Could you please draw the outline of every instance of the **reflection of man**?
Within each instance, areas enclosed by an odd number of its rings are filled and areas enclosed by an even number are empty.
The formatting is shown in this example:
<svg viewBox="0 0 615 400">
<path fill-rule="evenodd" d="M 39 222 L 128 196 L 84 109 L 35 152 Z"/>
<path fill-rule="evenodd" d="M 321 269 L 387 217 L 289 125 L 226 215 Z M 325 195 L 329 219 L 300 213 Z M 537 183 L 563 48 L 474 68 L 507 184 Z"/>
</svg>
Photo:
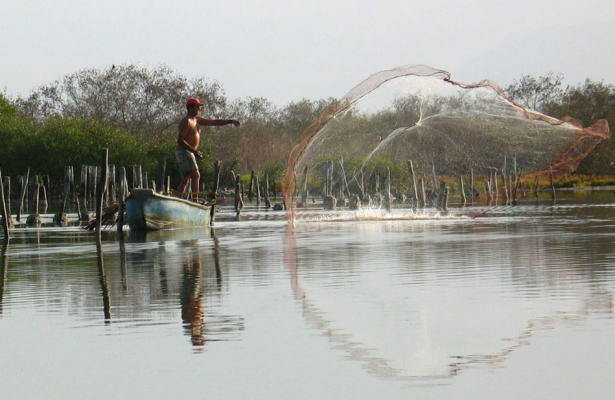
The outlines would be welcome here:
<svg viewBox="0 0 615 400">
<path fill-rule="evenodd" d="M 189 181 L 191 181 L 192 201 L 198 201 L 198 196 L 200 175 L 197 163 L 196 158 L 202 158 L 202 154 L 198 150 L 200 139 L 200 126 L 219 126 L 232 124 L 239 127 L 240 121 L 231 119 L 206 119 L 198 115 L 200 108 L 204 103 L 200 102 L 197 98 L 191 98 L 186 102 L 187 114 L 180 122 L 178 127 L 176 157 L 183 177 L 179 187 L 179 196 L 183 197 L 185 191 Z"/>
<path fill-rule="evenodd" d="M 185 262 L 183 270 L 183 279 L 181 291 L 181 298 L 182 320 L 186 328 L 190 330 L 192 344 L 196 346 L 201 346 L 205 344 L 205 339 L 203 335 L 204 323 L 204 313 L 202 303 L 202 296 L 200 292 L 201 274 L 200 256 L 196 254 L 191 262 Z"/>
</svg>

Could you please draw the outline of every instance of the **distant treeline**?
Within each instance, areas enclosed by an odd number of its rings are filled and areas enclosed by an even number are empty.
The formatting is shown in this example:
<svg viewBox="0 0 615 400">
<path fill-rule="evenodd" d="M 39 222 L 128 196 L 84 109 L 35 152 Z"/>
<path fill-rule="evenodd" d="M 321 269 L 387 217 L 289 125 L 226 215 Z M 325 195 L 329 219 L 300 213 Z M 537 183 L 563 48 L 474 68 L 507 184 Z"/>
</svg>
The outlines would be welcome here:
<svg viewBox="0 0 615 400">
<path fill-rule="evenodd" d="M 222 179 L 229 178 L 231 170 L 240 174 L 248 174 L 252 171 L 268 173 L 272 179 L 280 181 L 291 149 L 295 144 L 301 131 L 318 117 L 326 105 L 334 99 L 314 101 L 302 100 L 279 108 L 264 98 L 250 98 L 228 101 L 220 83 L 206 78 L 189 80 L 165 66 L 150 69 L 128 64 L 106 68 L 82 70 L 33 91 L 25 98 L 10 99 L 0 93 L 0 162 L 5 176 L 21 176 L 29 167 L 32 174 L 49 175 L 52 181 L 63 180 L 63 166 L 97 165 L 101 147 L 109 147 L 110 163 L 121 166 L 140 165 L 150 174 L 156 174 L 160 157 L 167 157 L 167 174 L 171 176 L 174 184 L 181 178 L 174 159 L 177 124 L 186 113 L 185 102 L 187 98 L 197 97 L 206 104 L 200 114 L 207 118 L 232 118 L 242 121 L 241 127 L 202 128 L 203 137 L 200 149 L 204 156 L 199 162 L 204 177 L 213 176 L 213 159 L 222 160 Z"/>
<path fill-rule="evenodd" d="M 200 162 L 204 177 L 213 176 L 213 159 L 222 160 L 222 180 L 230 179 L 230 171 L 240 174 L 248 174 L 252 171 L 269 174 L 270 178 L 280 182 L 291 149 L 296 144 L 303 129 L 318 118 L 325 106 L 336 100 L 330 99 L 313 101 L 304 99 L 279 108 L 265 98 L 227 99 L 221 83 L 205 78 L 188 79 L 165 66 L 150 69 L 131 65 L 121 65 L 95 69 L 85 69 L 32 91 L 28 97 L 12 99 L 0 93 L 0 162 L 4 176 L 21 176 L 29 167 L 32 175 L 47 175 L 56 182 L 63 179 L 64 167 L 98 164 L 101 147 L 109 148 L 110 163 L 120 166 L 139 165 L 155 177 L 160 157 L 167 157 L 167 172 L 175 184 L 181 178 L 174 159 L 177 123 L 185 114 L 185 99 L 196 96 L 205 103 L 201 115 L 211 118 L 233 118 L 242 121 L 241 127 L 219 127 L 204 129 L 201 150 L 205 157 Z M 544 77 L 523 76 L 505 89 L 511 98 L 533 109 L 558 118 L 570 116 L 588 126 L 598 119 L 605 118 L 615 127 L 615 86 L 588 80 L 583 84 L 562 88 L 562 76 L 550 74 Z M 578 171 L 585 174 L 615 174 L 613 159 L 615 148 L 613 138 L 600 144 L 581 164 Z"/>
</svg>

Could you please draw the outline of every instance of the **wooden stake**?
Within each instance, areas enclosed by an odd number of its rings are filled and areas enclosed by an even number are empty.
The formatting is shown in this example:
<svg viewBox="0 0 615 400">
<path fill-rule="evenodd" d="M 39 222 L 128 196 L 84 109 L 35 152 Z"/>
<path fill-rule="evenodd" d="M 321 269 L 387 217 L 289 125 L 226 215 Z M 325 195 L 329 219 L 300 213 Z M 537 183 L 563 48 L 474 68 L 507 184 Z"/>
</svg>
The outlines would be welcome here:
<svg viewBox="0 0 615 400">
<path fill-rule="evenodd" d="M 213 226 L 215 221 L 215 202 L 218 188 L 219 184 L 220 170 L 220 162 L 221 161 L 217 160 L 214 163 L 214 176 L 213 199 L 214 203 L 211 207 L 210 212 L 210 225 Z"/>
<path fill-rule="evenodd" d="M 2 184 L 0 184 L 0 207 L 1 207 L 4 235 L 4 241 L 6 244 L 10 240 L 9 225 L 9 215 L 7 212 L 4 194 L 4 188 Z M 0 166 L 0 183 L 3 182 L 2 177 L 1 170 Z"/>
<path fill-rule="evenodd" d="M 118 206 L 117 229 L 118 232 L 123 232 L 124 218 L 125 199 L 127 194 L 126 179 L 126 169 L 122 166 L 120 173 L 120 192 L 118 202 Z"/>
<path fill-rule="evenodd" d="M 104 147 L 101 151 L 101 170 L 100 181 L 97 186 L 96 205 L 96 227 L 97 235 L 99 240 L 101 239 L 102 223 L 102 218 L 103 200 L 106 190 L 108 174 L 108 149 Z"/>
</svg>

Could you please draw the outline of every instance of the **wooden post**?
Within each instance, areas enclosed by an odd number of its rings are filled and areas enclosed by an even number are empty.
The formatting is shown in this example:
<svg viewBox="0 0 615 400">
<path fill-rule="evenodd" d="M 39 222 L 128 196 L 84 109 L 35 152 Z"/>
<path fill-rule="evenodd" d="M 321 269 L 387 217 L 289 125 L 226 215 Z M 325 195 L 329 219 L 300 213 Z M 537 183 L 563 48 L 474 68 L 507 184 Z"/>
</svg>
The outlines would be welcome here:
<svg viewBox="0 0 615 400">
<path fill-rule="evenodd" d="M 5 177 L 4 176 L 5 197 L 6 201 L 7 213 L 9 217 L 9 220 L 12 218 L 11 215 L 12 215 L 11 210 L 11 180 L 9 176 Z M 9 221 L 9 223 L 10 225 L 11 221 Z"/>
<path fill-rule="evenodd" d="M 301 197 L 301 201 L 304 205 L 307 204 L 308 190 L 307 192 L 308 176 L 308 166 L 306 165 L 304 166 L 303 177 L 303 185 Z"/>
<path fill-rule="evenodd" d="M 329 195 L 329 163 L 330 162 L 326 161 L 322 163 L 322 197 Z"/>
<path fill-rule="evenodd" d="M 470 189 L 471 203 L 474 204 L 474 190 L 475 192 L 474 183 L 474 175 L 473 168 L 471 168 L 470 171 Z"/>
<path fill-rule="evenodd" d="M 552 195 L 552 201 L 555 202 L 556 198 L 556 193 L 554 185 L 554 179 L 551 165 L 550 168 L 550 180 Z"/>
<path fill-rule="evenodd" d="M 412 194 L 412 198 L 414 203 L 414 207 L 418 207 L 419 202 L 417 186 L 414 168 L 413 167 L 413 163 L 411 160 L 407 160 L 407 163 L 408 167 L 411 177 L 411 185 L 413 193 Z"/>
<path fill-rule="evenodd" d="M 139 186 L 137 187 L 142 188 L 144 188 L 145 184 L 144 182 L 148 181 L 146 180 L 148 179 L 144 179 L 143 170 L 141 165 L 138 165 L 137 168 L 137 175 Z"/>
<path fill-rule="evenodd" d="M 507 178 L 509 178 L 510 198 L 512 206 L 517 204 L 517 197 L 516 199 L 517 193 L 517 182 L 518 184 L 516 177 L 513 181 L 513 176 L 512 174 Z"/>
<path fill-rule="evenodd" d="M 160 193 L 164 193 L 165 191 L 164 179 L 166 174 L 166 158 L 162 156 L 159 160 L 158 170 L 157 181 L 157 186 L 158 190 Z"/>
<path fill-rule="evenodd" d="M 21 214 L 23 212 L 24 200 L 26 195 L 27 189 L 27 183 L 29 179 L 29 167 L 27 170 L 26 176 L 22 178 L 22 191 L 20 199 L 20 203 L 17 216 L 17 220 L 19 223 Z"/>
<path fill-rule="evenodd" d="M 494 185 L 493 190 L 495 194 L 495 199 L 497 205 L 498 199 L 498 183 L 497 174 L 497 170 L 494 170 L 493 175 L 494 181 Z"/>
<path fill-rule="evenodd" d="M 510 200 L 509 193 L 509 189 L 507 185 L 507 180 L 506 175 L 502 174 L 503 188 L 504 196 L 504 200 L 505 204 L 509 204 Z"/>
<path fill-rule="evenodd" d="M 37 227 L 41 225 L 41 219 L 39 213 L 38 214 L 39 208 L 39 190 L 40 186 L 38 182 L 38 176 L 35 176 L 34 179 L 35 180 L 33 192 L 34 196 L 34 212 L 27 217 L 26 221 L 26 225 L 31 227 L 35 226 Z"/>
<path fill-rule="evenodd" d="M 421 197 L 419 198 L 420 200 L 420 206 L 424 208 L 425 206 L 426 208 L 426 201 L 427 201 L 426 197 L 425 186 L 424 177 L 421 177 L 420 182 L 420 189 Z"/>
<path fill-rule="evenodd" d="M 347 178 L 345 173 L 344 162 L 343 158 L 339 156 L 338 161 L 340 167 L 340 171 L 342 178 L 342 183 L 344 187 L 342 189 L 342 193 L 344 196 L 344 189 L 345 191 L 345 195 L 346 193 L 350 199 L 351 193 L 349 187 Z"/>
<path fill-rule="evenodd" d="M 2 215 L 2 222 L 4 233 L 4 241 L 6 244 L 10 240 L 9 225 L 9 218 L 10 214 L 7 213 L 4 192 L 4 188 L 2 184 L 0 184 L 0 204 Z M 3 182 L 2 177 L 1 170 L 0 166 L 0 183 Z"/>
<path fill-rule="evenodd" d="M 444 199 L 446 189 L 445 182 L 441 180 L 440 185 L 438 192 L 436 203 L 436 208 L 439 209 L 443 209 Z"/>
<path fill-rule="evenodd" d="M 235 209 L 237 213 L 236 217 L 238 221 L 240 218 L 241 210 L 244 206 L 243 201 L 241 195 L 241 190 L 240 175 L 236 175 L 235 182 L 236 182 L 235 187 Z"/>
<path fill-rule="evenodd" d="M 260 206 L 261 202 L 261 197 L 259 184 L 258 175 L 254 175 L 254 186 L 256 197 L 256 205 L 257 207 Z"/>
<path fill-rule="evenodd" d="M 169 194 L 171 193 L 171 189 L 170 176 L 167 176 L 166 181 L 165 189 L 167 194 Z"/>
<path fill-rule="evenodd" d="M 213 203 L 210 210 L 210 225 L 213 226 L 215 221 L 215 204 L 218 187 L 219 183 L 220 171 L 220 162 L 221 161 L 217 160 L 214 162 L 214 166 L 213 199 Z"/>
<path fill-rule="evenodd" d="M 333 190 L 334 182 L 333 184 L 334 178 L 333 180 L 334 174 L 334 163 L 333 161 L 329 161 L 329 178 L 328 183 L 329 181 L 329 187 L 328 191 L 329 195 L 333 195 Z"/>
<path fill-rule="evenodd" d="M 459 180 L 460 185 L 459 186 L 460 193 L 462 206 L 465 206 L 467 201 L 464 188 L 463 175 L 460 175 Z"/>
<path fill-rule="evenodd" d="M 444 190 L 444 192 L 442 204 L 442 209 L 444 212 L 448 212 L 448 203 L 449 189 L 447 186 Z"/>
<path fill-rule="evenodd" d="M 66 194 L 70 191 L 70 175 L 71 173 L 70 166 L 64 166 L 64 172 L 63 189 L 62 198 L 67 198 Z"/>
<path fill-rule="evenodd" d="M 117 232 L 123 232 L 124 218 L 125 199 L 127 194 L 126 179 L 126 170 L 123 166 L 120 171 L 120 189 L 118 203 Z"/>
<path fill-rule="evenodd" d="M 251 171 L 251 176 L 248 191 L 248 198 L 251 199 L 252 199 L 253 195 L 253 185 L 255 174 L 254 170 Z"/>
<path fill-rule="evenodd" d="M 264 179 L 263 192 L 266 207 L 271 209 L 271 202 L 269 198 L 269 175 L 265 173 Z"/>
<path fill-rule="evenodd" d="M 386 173 L 386 195 L 387 211 L 390 213 L 392 209 L 392 204 L 391 185 L 391 181 L 390 170 L 387 166 Z"/>
<path fill-rule="evenodd" d="M 81 167 L 81 190 L 83 193 L 83 202 L 84 212 L 87 212 L 87 204 L 88 182 L 88 170 L 87 166 L 83 165 Z"/>
<path fill-rule="evenodd" d="M 116 189 L 116 170 L 115 165 L 109 165 L 109 173 L 107 189 L 108 195 L 107 199 L 107 203 L 109 203 L 109 196 L 110 198 L 111 203 L 115 203 L 117 201 L 116 194 L 117 190 Z"/>
<path fill-rule="evenodd" d="M 39 197 L 40 191 L 39 176 L 37 175 L 35 176 L 34 195 L 35 195 L 34 200 L 34 206 L 35 214 L 39 214 Z"/>
<path fill-rule="evenodd" d="M 100 181 L 97 186 L 96 205 L 96 226 L 97 234 L 99 241 L 101 238 L 102 222 L 103 202 L 103 198 L 106 191 L 106 187 L 108 175 L 108 149 L 104 147 L 101 151 L 101 170 Z"/>
</svg>

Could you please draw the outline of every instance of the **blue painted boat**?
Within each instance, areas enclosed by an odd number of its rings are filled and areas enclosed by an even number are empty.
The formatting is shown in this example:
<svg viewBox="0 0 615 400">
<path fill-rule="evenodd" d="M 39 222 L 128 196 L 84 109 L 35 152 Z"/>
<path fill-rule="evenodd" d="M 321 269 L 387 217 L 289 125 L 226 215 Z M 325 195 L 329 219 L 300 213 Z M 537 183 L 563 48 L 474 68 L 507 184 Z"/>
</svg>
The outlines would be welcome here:
<svg viewBox="0 0 615 400">
<path fill-rule="evenodd" d="M 168 196 L 157 193 L 150 189 L 134 189 L 126 199 L 126 214 L 127 222 L 131 230 L 138 231 L 169 229 L 199 226 L 205 226 L 209 223 L 211 206 L 193 202 L 175 197 Z"/>
</svg>

